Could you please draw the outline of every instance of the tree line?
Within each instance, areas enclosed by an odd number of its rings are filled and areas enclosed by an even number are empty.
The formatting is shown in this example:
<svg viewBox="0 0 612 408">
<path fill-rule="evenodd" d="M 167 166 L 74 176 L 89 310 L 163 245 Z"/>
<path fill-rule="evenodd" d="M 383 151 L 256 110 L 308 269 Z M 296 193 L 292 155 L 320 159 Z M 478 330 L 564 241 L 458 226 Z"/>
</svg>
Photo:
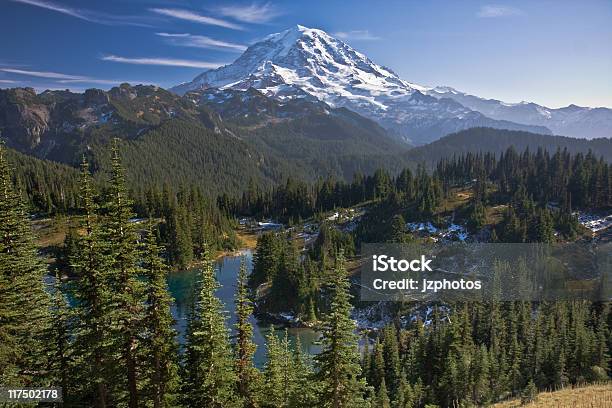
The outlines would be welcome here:
<svg viewBox="0 0 612 408">
<path fill-rule="evenodd" d="M 524 397 L 529 400 L 540 390 L 563 388 L 571 384 L 579 384 L 608 380 L 610 373 L 610 348 L 612 344 L 609 328 L 612 318 L 608 304 L 595 304 L 581 301 L 545 303 L 490 301 L 447 305 L 433 304 L 430 316 L 416 318 L 406 326 L 400 324 L 399 316 L 377 336 L 372 347 L 367 341 L 362 362 L 362 368 L 368 383 L 375 387 L 376 407 L 412 407 L 435 406 L 443 407 L 484 406 L 506 398 Z"/>
<path fill-rule="evenodd" d="M 491 153 L 470 153 L 441 160 L 436 167 L 436 174 L 446 187 L 455 184 L 465 183 L 475 179 L 485 179 L 495 184 L 497 192 L 508 200 L 519 194 L 526 195 L 541 206 L 554 202 L 569 209 L 592 209 L 612 207 L 612 172 L 611 165 L 591 152 L 571 154 L 567 149 L 558 149 L 552 154 L 541 148 L 533 152 L 527 148 L 520 154 L 512 147 L 510 147 L 498 157 Z"/>
<path fill-rule="evenodd" d="M 404 194 L 406 200 L 415 202 L 419 210 L 425 214 L 431 214 L 442 196 L 441 186 L 437 178 L 427 173 L 423 166 L 418 166 L 415 174 L 407 167 L 396 176 L 391 175 L 387 170 L 380 168 L 370 175 L 355 173 L 351 182 L 337 179 L 331 176 L 313 183 L 309 183 L 289 177 L 285 183 L 268 190 L 261 189 L 252 181 L 239 198 L 224 194 L 218 197 L 218 204 L 220 208 L 230 214 L 251 216 L 259 218 L 273 217 L 280 220 L 298 223 L 304 219 L 340 207 L 347 207 L 367 202 L 385 200 L 391 193 Z"/>
</svg>

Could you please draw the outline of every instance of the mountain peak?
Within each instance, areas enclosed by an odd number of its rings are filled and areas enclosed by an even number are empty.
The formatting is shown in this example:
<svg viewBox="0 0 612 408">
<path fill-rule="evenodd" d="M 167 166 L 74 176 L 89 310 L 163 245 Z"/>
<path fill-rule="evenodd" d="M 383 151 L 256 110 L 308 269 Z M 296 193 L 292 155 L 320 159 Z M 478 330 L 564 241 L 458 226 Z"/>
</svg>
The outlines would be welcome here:
<svg viewBox="0 0 612 408">
<path fill-rule="evenodd" d="M 274 34 L 270 34 L 267 38 L 273 38 L 279 36 L 283 36 L 292 34 L 298 36 L 312 36 L 314 35 L 330 37 L 331 39 L 331 36 L 323 30 L 320 29 L 307 27 L 303 25 L 297 24 L 283 31 Z"/>
<path fill-rule="evenodd" d="M 374 120 L 400 137 L 409 139 L 413 142 L 425 142 L 465 128 L 485 126 L 529 131 L 539 133 L 551 133 L 547 126 L 552 123 L 563 122 L 563 118 L 555 119 L 555 111 L 533 104 L 506 104 L 500 101 L 478 98 L 450 87 L 425 87 L 404 80 L 390 69 L 376 63 L 343 41 L 317 28 L 295 25 L 283 31 L 270 35 L 253 44 L 231 64 L 199 74 L 193 81 L 182 84 L 171 90 L 181 95 L 193 90 L 212 88 L 245 91 L 252 87 L 264 95 L 281 101 L 302 99 L 322 101 L 333 108 L 346 108 Z"/>
<path fill-rule="evenodd" d="M 393 71 L 375 63 L 349 45 L 322 30 L 301 25 L 297 25 L 278 33 L 272 34 L 252 45 L 233 63 L 227 66 L 205 72 L 197 77 L 191 82 L 174 87 L 173 91 L 182 94 L 188 91 L 200 88 L 231 88 L 245 90 L 252 86 L 268 96 L 287 97 L 303 97 L 308 94 L 333 106 L 344 106 L 359 111 L 352 104 L 368 106 L 383 112 L 386 108 L 383 99 L 391 95 L 394 99 L 410 96 L 416 90 L 424 90 L 425 88 L 401 80 Z M 347 97 L 352 102 L 347 104 Z"/>
</svg>

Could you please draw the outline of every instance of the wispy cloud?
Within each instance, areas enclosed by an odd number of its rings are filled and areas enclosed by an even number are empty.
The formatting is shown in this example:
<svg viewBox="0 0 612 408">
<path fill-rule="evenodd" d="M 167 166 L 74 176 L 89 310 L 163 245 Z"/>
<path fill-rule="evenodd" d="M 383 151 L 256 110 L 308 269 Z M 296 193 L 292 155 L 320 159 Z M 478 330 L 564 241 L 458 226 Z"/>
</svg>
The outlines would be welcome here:
<svg viewBox="0 0 612 408">
<path fill-rule="evenodd" d="M 0 84 L 13 84 L 17 82 L 18 81 L 8 80 L 0 79 Z"/>
<path fill-rule="evenodd" d="M 190 60 L 166 58 L 131 58 L 112 55 L 102 56 L 102 60 L 128 64 L 145 65 L 175 66 L 179 67 L 202 68 L 213 69 L 225 64 L 209 62 Z"/>
<path fill-rule="evenodd" d="M 123 25 L 144 26 L 148 26 L 143 18 L 136 16 L 120 16 L 84 9 L 70 7 L 46 0 L 8 0 L 15 2 L 29 5 L 49 10 L 74 17 L 86 21 L 100 24 L 111 25 Z"/>
<path fill-rule="evenodd" d="M 224 16 L 232 18 L 242 22 L 260 24 L 266 23 L 283 14 L 282 12 L 269 2 L 264 3 L 252 3 L 249 5 L 244 5 L 222 6 L 217 9 L 218 13 Z"/>
<path fill-rule="evenodd" d="M 521 10 L 513 7 L 501 5 L 485 5 L 480 8 L 477 14 L 478 17 L 483 18 L 494 18 L 516 16 L 524 14 Z"/>
<path fill-rule="evenodd" d="M 171 33 L 160 32 L 155 34 L 164 38 L 169 43 L 173 45 L 209 49 L 223 49 L 237 51 L 242 51 L 246 50 L 247 46 L 215 39 L 206 36 L 194 35 L 186 33 L 173 34 Z"/>
<path fill-rule="evenodd" d="M 51 2 L 38 0 L 10 0 L 16 2 L 26 4 L 38 7 L 43 8 L 72 16 L 81 19 L 90 21 L 89 17 L 86 14 L 79 10 L 59 5 Z"/>
<path fill-rule="evenodd" d="M 179 9 L 157 8 L 152 8 L 150 11 L 163 15 L 179 19 L 193 22 L 208 25 L 212 25 L 227 28 L 238 30 L 243 30 L 244 28 L 237 24 L 220 19 L 203 15 L 187 10 Z"/>
<path fill-rule="evenodd" d="M 7 68 L 0 68 L 0 71 L 8 73 L 26 76 L 56 80 L 56 82 L 68 84 L 73 83 L 83 83 L 107 85 L 113 85 L 126 82 L 133 83 L 143 83 L 140 81 L 134 81 L 110 79 L 104 79 L 94 78 L 86 76 L 66 74 L 62 73 L 46 71 L 37 71 Z M 0 80 L 3 83 L 14 83 L 17 81 L 7 80 Z"/>
<path fill-rule="evenodd" d="M 65 84 L 80 83 L 84 83 L 104 85 L 116 85 L 124 83 L 137 84 L 147 84 L 151 82 L 147 81 L 123 80 L 108 80 L 104 79 L 84 78 L 86 79 L 72 80 L 60 80 L 56 82 Z"/>
<path fill-rule="evenodd" d="M 1 71 L 14 74 L 30 76 L 35 77 L 52 79 L 73 80 L 83 80 L 88 78 L 86 77 L 82 76 L 59 73 L 46 71 L 35 71 L 18 69 L 8 68 L 0 68 L 0 72 Z"/>
<path fill-rule="evenodd" d="M 341 39 L 346 40 L 358 40 L 369 41 L 380 40 L 381 38 L 370 33 L 369 30 L 354 30 L 350 31 L 342 31 L 333 33 L 333 35 Z"/>
</svg>

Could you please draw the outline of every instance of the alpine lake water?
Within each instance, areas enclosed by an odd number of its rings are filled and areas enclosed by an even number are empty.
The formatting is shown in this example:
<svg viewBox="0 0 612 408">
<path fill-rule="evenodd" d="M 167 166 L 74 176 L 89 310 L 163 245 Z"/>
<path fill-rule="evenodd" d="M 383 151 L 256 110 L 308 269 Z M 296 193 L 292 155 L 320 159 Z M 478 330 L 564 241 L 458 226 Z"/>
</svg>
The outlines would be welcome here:
<svg viewBox="0 0 612 408">
<path fill-rule="evenodd" d="M 198 268 L 170 273 L 168 277 L 168 284 L 169 290 L 174 299 L 174 303 L 172 307 L 172 314 L 176 322 L 175 328 L 178 334 L 179 344 L 184 344 L 187 319 L 192 302 L 199 273 Z M 245 257 L 249 273 L 252 267 L 252 254 L 251 250 L 245 250 L 241 254 L 224 256 L 214 263 L 218 281 L 221 286 L 217 291 L 217 295 L 224 304 L 227 315 L 227 326 L 232 329 L 232 336 L 234 332 L 233 327 L 236 321 L 234 299 L 241 258 Z M 252 316 L 251 321 L 253 328 L 253 340 L 257 346 L 254 358 L 256 366 L 262 367 L 266 360 L 266 345 L 265 338 L 271 330 L 275 330 L 275 334 L 280 337 L 284 336 L 284 327 L 277 326 L 260 322 Z M 291 345 L 295 346 L 296 341 L 299 337 L 303 353 L 311 355 L 320 352 L 320 347 L 317 343 L 320 334 L 310 328 L 288 328 L 288 334 Z"/>
</svg>

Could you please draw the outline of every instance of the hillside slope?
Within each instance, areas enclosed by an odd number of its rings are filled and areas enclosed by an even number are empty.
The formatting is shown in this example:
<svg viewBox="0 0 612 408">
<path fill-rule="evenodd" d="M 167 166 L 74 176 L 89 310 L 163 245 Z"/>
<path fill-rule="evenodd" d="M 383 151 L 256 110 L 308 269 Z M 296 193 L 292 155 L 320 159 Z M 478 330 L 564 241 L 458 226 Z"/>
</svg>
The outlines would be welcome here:
<svg viewBox="0 0 612 408">
<path fill-rule="evenodd" d="M 487 128 L 474 128 L 452 134 L 429 144 L 412 149 L 406 155 L 406 159 L 411 162 L 424 163 L 432 165 L 442 158 L 469 152 L 487 152 L 500 153 L 512 146 L 520 152 L 528 148 L 533 151 L 542 148 L 552 152 L 558 149 L 566 149 L 572 153 L 587 153 L 591 150 L 597 157 L 602 156 L 607 162 L 612 162 L 612 138 L 604 138 L 588 140 L 559 136 L 542 135 L 526 132 Z"/>
<path fill-rule="evenodd" d="M 521 407 L 528 408 L 607 408 L 612 406 L 612 382 L 605 384 L 573 388 L 569 387 L 565 389 L 553 392 L 545 392 L 537 394 L 537 401 L 522 405 L 519 399 L 495 404 L 490 408 L 517 408 Z"/>
<path fill-rule="evenodd" d="M 124 154 L 129 157 L 127 164 L 134 187 L 168 182 L 196 184 L 215 192 L 232 192 L 244 190 L 250 181 L 269 186 L 281 182 L 288 176 L 312 180 L 330 175 L 349 179 L 357 171 L 369 173 L 382 166 L 396 171 L 404 163 L 400 153 L 409 148 L 388 136 L 387 132 L 374 122 L 346 109 L 334 109 L 321 101 L 299 100 L 283 102 L 268 97 L 252 88 L 245 91 L 193 92 L 181 97 L 154 86 L 133 86 L 123 84 L 107 92 L 93 89 L 81 94 L 64 91 L 48 91 L 38 94 L 31 88 L 17 88 L 0 91 L 0 135 L 8 146 L 27 154 L 68 164 L 76 167 L 84 154 L 88 157 L 95 172 L 108 169 L 108 143 L 113 138 L 119 138 L 125 146 Z"/>
</svg>

